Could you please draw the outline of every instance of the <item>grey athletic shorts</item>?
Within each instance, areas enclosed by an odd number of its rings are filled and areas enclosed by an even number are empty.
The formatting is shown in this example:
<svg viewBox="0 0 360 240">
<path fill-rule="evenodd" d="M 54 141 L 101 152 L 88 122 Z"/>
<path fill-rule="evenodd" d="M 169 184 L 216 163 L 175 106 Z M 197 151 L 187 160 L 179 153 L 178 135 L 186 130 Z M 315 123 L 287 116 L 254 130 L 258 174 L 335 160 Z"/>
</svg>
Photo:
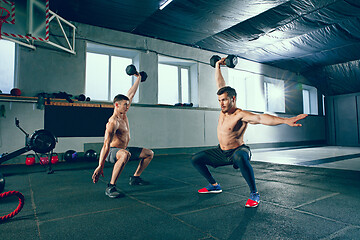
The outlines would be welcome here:
<svg viewBox="0 0 360 240">
<path fill-rule="evenodd" d="M 143 148 L 135 147 L 129 147 L 124 150 L 126 150 L 130 152 L 131 156 L 129 160 L 129 161 L 138 160 L 142 151 Z M 110 163 L 114 163 L 117 161 L 116 157 L 116 153 L 120 150 L 123 148 L 121 148 L 111 147 L 108 155 L 105 161 Z"/>
</svg>

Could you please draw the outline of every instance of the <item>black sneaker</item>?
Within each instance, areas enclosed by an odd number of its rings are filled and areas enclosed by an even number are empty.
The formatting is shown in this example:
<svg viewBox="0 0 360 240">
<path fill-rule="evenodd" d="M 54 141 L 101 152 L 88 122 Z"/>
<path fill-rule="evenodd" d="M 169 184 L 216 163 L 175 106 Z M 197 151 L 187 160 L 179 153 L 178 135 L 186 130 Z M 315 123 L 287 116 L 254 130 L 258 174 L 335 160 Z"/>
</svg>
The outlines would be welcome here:
<svg viewBox="0 0 360 240">
<path fill-rule="evenodd" d="M 149 185 L 149 182 L 145 181 L 139 177 L 131 176 L 130 175 L 129 184 L 130 185 Z"/>
<path fill-rule="evenodd" d="M 116 198 L 120 196 L 121 194 L 116 188 L 116 186 L 108 186 L 105 191 L 105 194 L 111 198 Z"/>
</svg>

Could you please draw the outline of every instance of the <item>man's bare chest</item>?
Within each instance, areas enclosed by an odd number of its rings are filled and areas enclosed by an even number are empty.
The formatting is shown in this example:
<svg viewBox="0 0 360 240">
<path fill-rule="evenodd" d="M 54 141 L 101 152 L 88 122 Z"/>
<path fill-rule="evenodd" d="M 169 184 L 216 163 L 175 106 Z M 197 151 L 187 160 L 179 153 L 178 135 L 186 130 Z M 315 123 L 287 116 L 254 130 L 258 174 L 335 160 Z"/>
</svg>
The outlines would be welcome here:
<svg viewBox="0 0 360 240">
<path fill-rule="evenodd" d="M 218 129 L 219 131 L 224 132 L 232 132 L 237 131 L 240 129 L 243 124 L 243 122 L 236 117 L 222 116 L 219 117 Z"/>
<path fill-rule="evenodd" d="M 129 125 L 127 121 L 123 120 L 121 120 L 120 122 L 119 120 L 117 127 L 116 134 L 120 135 L 125 134 L 129 132 Z"/>
</svg>

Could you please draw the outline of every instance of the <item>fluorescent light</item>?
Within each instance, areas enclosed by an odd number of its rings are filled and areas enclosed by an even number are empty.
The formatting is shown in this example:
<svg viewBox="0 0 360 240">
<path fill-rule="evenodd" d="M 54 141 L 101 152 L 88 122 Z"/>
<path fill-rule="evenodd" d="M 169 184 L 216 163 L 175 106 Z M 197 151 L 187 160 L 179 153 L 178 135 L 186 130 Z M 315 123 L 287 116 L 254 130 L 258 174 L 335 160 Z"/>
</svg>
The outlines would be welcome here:
<svg viewBox="0 0 360 240">
<path fill-rule="evenodd" d="M 166 0 L 160 5 L 159 9 L 161 10 L 164 9 L 167 5 L 171 3 L 173 0 Z"/>
</svg>

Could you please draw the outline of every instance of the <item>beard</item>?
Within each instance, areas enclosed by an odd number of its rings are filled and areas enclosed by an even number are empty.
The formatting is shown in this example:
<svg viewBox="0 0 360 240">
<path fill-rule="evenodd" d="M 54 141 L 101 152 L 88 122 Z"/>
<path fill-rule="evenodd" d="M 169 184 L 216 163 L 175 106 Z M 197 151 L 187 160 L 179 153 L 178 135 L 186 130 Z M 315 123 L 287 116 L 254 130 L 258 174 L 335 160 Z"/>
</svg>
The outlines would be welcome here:
<svg viewBox="0 0 360 240">
<path fill-rule="evenodd" d="M 227 113 L 229 111 L 229 107 L 223 107 L 225 108 L 221 108 L 222 113 Z"/>
</svg>

